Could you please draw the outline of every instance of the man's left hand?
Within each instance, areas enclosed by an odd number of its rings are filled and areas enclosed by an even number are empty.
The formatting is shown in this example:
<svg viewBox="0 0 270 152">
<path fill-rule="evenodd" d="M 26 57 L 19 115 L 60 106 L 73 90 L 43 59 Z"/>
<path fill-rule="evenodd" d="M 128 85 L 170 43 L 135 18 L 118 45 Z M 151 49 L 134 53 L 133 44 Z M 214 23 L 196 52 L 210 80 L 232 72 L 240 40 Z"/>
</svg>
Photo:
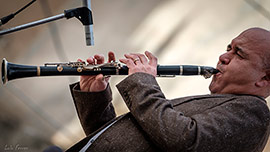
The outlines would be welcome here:
<svg viewBox="0 0 270 152">
<path fill-rule="evenodd" d="M 145 54 L 133 53 L 129 54 L 125 54 L 125 59 L 120 59 L 119 61 L 125 64 L 129 68 L 129 72 L 128 74 L 130 75 L 137 72 L 142 72 L 150 74 L 156 77 L 157 73 L 157 58 L 151 53 L 147 51 L 146 50 Z"/>
</svg>

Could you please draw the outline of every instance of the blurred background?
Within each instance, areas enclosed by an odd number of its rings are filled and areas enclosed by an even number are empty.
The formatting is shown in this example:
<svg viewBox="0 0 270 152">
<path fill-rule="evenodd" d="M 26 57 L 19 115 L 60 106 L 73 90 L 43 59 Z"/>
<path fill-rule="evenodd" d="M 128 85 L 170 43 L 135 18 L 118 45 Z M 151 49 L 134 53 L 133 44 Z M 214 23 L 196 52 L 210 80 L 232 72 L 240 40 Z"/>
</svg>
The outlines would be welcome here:
<svg viewBox="0 0 270 152">
<path fill-rule="evenodd" d="M 94 46 L 86 46 L 84 28 L 76 18 L 68 19 L 63 19 L 6 35 L 0 36 L 0 58 L 6 58 L 8 62 L 32 65 L 44 65 L 44 63 L 77 61 L 78 58 L 85 59 L 95 54 L 103 54 L 107 56 L 108 51 L 114 51 L 117 58 L 122 58 L 125 53 L 133 52 L 142 53 L 147 50 L 157 56 L 160 64 L 185 64 L 215 66 L 218 58 L 226 49 L 231 40 L 244 30 L 251 27 L 260 27 L 270 30 L 270 0 L 264 0 L 157 0 L 92 0 L 92 7 L 94 23 Z M 6 85 L 0 84 L 0 151 L 11 150 L 17 147 L 27 151 L 41 151 L 54 144 L 65 150 L 80 140 L 85 136 L 80 125 L 69 90 L 69 84 L 77 82 L 80 77 L 61 77 L 28 78 L 9 81 Z M 1 30 L 16 26 L 63 13 L 63 10 L 82 6 L 82 0 L 37 0 L 34 4 L 19 14 L 11 21 L 0 27 Z M 211 79 L 205 79 L 199 75 L 189 77 L 157 78 L 164 93 L 168 99 L 184 96 L 209 93 L 208 88 Z M 113 102 L 118 115 L 129 112 L 115 87 L 126 76 L 113 76 L 110 82 L 113 92 Z M 0 0 L 0 17 L 13 13 L 29 2 L 31 0 Z M 264 151 L 270 151 L 270 147 L 268 143 Z"/>
</svg>

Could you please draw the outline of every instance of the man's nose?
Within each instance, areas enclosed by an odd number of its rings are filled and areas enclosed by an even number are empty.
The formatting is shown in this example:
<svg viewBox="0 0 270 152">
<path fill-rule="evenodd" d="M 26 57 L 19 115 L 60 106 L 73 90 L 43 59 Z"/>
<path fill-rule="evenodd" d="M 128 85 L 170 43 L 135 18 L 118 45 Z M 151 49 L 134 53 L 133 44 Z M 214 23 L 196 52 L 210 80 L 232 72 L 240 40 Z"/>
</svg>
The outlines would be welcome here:
<svg viewBox="0 0 270 152">
<path fill-rule="evenodd" d="M 229 64 L 231 59 L 229 52 L 227 52 L 225 53 L 221 55 L 220 54 L 219 61 L 223 64 Z"/>
</svg>

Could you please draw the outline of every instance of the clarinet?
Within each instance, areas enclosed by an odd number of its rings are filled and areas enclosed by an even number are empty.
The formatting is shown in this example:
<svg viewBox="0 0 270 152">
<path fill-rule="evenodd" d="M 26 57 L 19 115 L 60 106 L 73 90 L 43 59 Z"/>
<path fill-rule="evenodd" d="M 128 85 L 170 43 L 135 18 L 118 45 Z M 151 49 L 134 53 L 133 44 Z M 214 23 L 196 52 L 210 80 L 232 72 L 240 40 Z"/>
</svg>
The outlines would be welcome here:
<svg viewBox="0 0 270 152">
<path fill-rule="evenodd" d="M 115 62 L 93 65 L 87 64 L 84 62 L 79 62 L 57 63 L 45 63 L 44 66 L 39 66 L 25 65 L 10 63 L 3 57 L 2 64 L 2 81 L 4 85 L 8 81 L 21 78 L 33 77 L 46 76 L 54 76 L 87 75 L 96 75 L 100 74 L 107 75 L 128 75 L 128 66 Z M 173 77 L 177 75 L 189 76 L 194 75 L 201 75 L 206 78 L 210 78 L 214 74 L 218 73 L 219 71 L 212 67 L 207 66 L 185 65 L 157 65 L 157 76 L 162 77 Z"/>
</svg>

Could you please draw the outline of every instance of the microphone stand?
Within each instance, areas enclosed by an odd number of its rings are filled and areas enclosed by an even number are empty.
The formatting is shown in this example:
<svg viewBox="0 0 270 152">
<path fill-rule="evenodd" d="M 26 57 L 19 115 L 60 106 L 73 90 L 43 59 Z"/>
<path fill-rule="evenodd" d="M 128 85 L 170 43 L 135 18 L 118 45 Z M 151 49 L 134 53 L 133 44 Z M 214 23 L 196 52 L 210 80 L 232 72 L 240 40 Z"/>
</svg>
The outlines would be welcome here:
<svg viewBox="0 0 270 152">
<path fill-rule="evenodd" d="M 11 28 L 0 31 L 0 36 L 3 35 L 7 34 L 21 30 L 35 26 L 46 23 L 50 22 L 64 18 L 69 19 L 75 17 L 79 20 L 80 20 L 83 25 L 93 25 L 92 13 L 91 9 L 90 11 L 87 7 L 81 7 L 73 9 L 65 10 L 64 9 L 64 13 L 50 17 L 36 21 L 28 23 Z M 93 44 L 93 38 L 91 38 L 91 44 Z"/>
</svg>

